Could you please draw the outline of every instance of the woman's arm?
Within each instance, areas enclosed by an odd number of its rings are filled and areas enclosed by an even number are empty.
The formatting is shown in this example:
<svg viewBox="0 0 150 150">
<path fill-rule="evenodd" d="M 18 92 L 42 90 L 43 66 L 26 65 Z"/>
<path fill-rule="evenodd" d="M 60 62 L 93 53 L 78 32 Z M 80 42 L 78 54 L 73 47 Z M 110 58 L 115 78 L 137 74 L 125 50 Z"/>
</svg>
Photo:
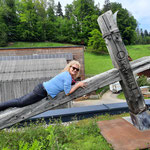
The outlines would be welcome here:
<svg viewBox="0 0 150 150">
<path fill-rule="evenodd" d="M 76 83 L 71 89 L 69 93 L 66 95 L 69 95 L 79 88 L 80 87 L 84 88 L 85 87 L 88 85 L 84 82 L 80 81 L 81 82 Z"/>
</svg>

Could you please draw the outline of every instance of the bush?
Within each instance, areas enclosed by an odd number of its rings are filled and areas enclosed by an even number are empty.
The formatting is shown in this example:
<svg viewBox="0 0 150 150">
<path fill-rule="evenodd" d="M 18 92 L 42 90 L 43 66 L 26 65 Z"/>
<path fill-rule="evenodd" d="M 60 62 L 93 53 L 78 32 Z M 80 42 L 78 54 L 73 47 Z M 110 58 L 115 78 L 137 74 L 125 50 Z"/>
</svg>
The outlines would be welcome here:
<svg viewBox="0 0 150 150">
<path fill-rule="evenodd" d="M 98 118 L 94 118 L 92 119 L 87 119 L 80 121 L 68 124 L 69 125 L 63 125 L 61 121 L 58 121 L 53 124 L 46 127 L 42 125 L 34 124 L 36 125 L 32 124 L 28 127 L 27 125 L 25 128 L 18 128 L 20 129 L 15 128 L 8 130 L 4 130 L 0 131 L 0 149 L 3 150 L 58 150 L 56 149 L 65 150 L 72 150 L 76 149 L 81 150 L 90 150 L 94 147 L 94 150 L 100 150 L 104 149 L 111 150 L 111 145 L 109 145 L 100 133 L 99 129 L 97 125 Z M 101 118 L 111 118 L 110 116 L 102 117 L 101 115 Z"/>
<path fill-rule="evenodd" d="M 6 46 L 7 44 L 7 37 L 6 28 L 7 28 L 5 24 L 3 23 L 1 23 L 0 26 L 0 46 Z"/>
<path fill-rule="evenodd" d="M 91 50 L 92 49 L 97 52 L 101 52 L 99 53 L 103 52 L 107 52 L 107 50 L 105 42 L 103 38 L 102 39 L 102 35 L 98 29 L 94 29 L 91 33 L 90 31 L 91 37 L 90 37 L 88 42 L 88 46 Z"/>
<path fill-rule="evenodd" d="M 143 75 L 141 76 L 139 76 L 139 78 L 137 80 L 138 85 L 141 86 L 150 86 L 150 84 L 147 80 L 147 77 Z"/>
</svg>

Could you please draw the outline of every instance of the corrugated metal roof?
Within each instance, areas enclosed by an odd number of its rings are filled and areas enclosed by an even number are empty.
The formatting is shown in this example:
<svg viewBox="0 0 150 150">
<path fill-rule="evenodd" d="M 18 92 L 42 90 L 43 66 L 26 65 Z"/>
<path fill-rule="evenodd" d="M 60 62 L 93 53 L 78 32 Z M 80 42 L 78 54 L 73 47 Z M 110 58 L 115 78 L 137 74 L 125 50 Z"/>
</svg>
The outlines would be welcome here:
<svg viewBox="0 0 150 150">
<path fill-rule="evenodd" d="M 11 99 L 17 98 L 26 94 L 32 91 L 37 84 L 42 83 L 49 80 L 62 71 L 60 70 L 63 70 L 67 63 L 66 59 L 64 58 L 52 58 L 48 59 L 38 59 L 18 60 L 12 60 L 0 61 L 0 101 L 2 102 Z"/>
<path fill-rule="evenodd" d="M 9 60 L 4 61 L 0 61 L 0 81 L 2 82 L 14 80 L 27 80 L 44 78 L 53 77 L 59 73 L 65 67 L 67 63 L 65 58 L 55 58 L 51 59 L 39 59 L 23 60 L 19 60 L 7 61 Z"/>
<path fill-rule="evenodd" d="M 19 60 L 34 59 L 40 59 L 55 58 L 66 58 L 66 60 L 73 60 L 73 58 L 72 53 L 59 53 L 55 54 L 36 54 L 30 55 L 16 56 L 0 56 L 0 61 L 3 60 Z"/>
</svg>

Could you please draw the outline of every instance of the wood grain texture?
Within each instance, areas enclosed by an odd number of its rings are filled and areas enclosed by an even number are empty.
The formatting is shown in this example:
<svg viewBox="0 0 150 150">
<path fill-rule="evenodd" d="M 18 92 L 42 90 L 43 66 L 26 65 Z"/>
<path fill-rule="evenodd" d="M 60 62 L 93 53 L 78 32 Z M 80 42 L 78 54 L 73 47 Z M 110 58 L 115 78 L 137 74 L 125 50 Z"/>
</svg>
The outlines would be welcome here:
<svg viewBox="0 0 150 150">
<path fill-rule="evenodd" d="M 104 38 L 110 55 L 114 66 L 116 68 L 119 70 L 119 74 L 121 79 L 120 83 L 128 104 L 129 109 L 133 114 L 137 114 L 146 110 L 147 110 L 146 104 L 145 104 L 143 95 L 135 79 L 128 57 L 128 53 L 124 44 L 122 40 L 121 35 L 117 26 L 116 19 L 116 17 L 115 19 L 111 10 L 99 16 L 98 21 L 98 23 L 102 32 Z M 139 68 L 141 69 L 144 67 L 142 66 Z"/>
<path fill-rule="evenodd" d="M 116 82 L 121 80 L 120 78 L 118 69 L 114 69 L 116 68 L 110 70 L 92 77 L 82 81 L 88 83 L 88 86 L 85 88 L 80 88 L 70 95 L 69 96 L 65 96 L 64 92 L 62 92 L 59 94 L 58 94 L 56 98 L 52 99 L 44 99 L 39 102 L 36 103 L 22 108 L 11 108 L 4 111 L 0 112 L 0 129 L 2 129 L 10 126 L 21 121 L 36 115 L 46 111 L 49 110 L 50 110 L 58 106 L 73 100 L 84 95 L 96 90 L 107 85 L 109 85 Z M 138 73 L 139 67 L 144 66 L 139 70 L 145 71 L 142 69 L 146 68 L 150 68 L 150 57 L 143 57 L 145 58 L 141 58 L 132 62 L 131 63 L 131 67 L 133 71 L 133 73 Z"/>
</svg>

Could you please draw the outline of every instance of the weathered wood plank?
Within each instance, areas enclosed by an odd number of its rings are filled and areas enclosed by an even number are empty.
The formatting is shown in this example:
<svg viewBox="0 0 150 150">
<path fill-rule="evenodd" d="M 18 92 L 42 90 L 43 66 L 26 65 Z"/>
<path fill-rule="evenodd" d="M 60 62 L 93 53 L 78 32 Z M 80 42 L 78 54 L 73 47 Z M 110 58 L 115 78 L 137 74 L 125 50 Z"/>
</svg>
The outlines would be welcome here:
<svg viewBox="0 0 150 150">
<path fill-rule="evenodd" d="M 55 99 L 47 99 L 49 100 L 44 99 L 41 101 L 26 107 L 20 108 L 11 108 L 4 111 L 0 112 L 0 129 L 10 126 L 21 121 L 36 115 L 46 111 L 54 108 L 62 104 L 66 103 L 91 92 L 97 90 L 97 89 L 113 83 L 121 80 L 119 75 L 119 71 L 116 69 L 112 69 L 108 71 L 97 75 L 92 77 L 85 80 L 83 81 L 88 83 L 88 85 L 87 87 L 83 89 L 81 88 L 79 89 L 69 96 L 65 96 L 63 92 L 58 95 Z M 139 73 L 138 72 L 138 67 L 142 65 L 144 67 L 150 68 L 150 57 L 144 57 L 144 60 L 143 58 L 132 62 L 131 65 L 133 72 Z M 148 62 L 146 63 L 145 64 L 145 59 Z M 138 62 L 138 66 L 137 65 L 136 65 Z"/>
<path fill-rule="evenodd" d="M 102 15 L 98 18 L 98 22 L 104 38 L 109 52 L 113 63 L 114 67 L 118 69 L 121 78 L 121 82 L 120 83 L 122 87 L 123 91 L 127 101 L 130 112 L 137 114 L 147 109 L 145 102 L 140 89 L 137 84 L 132 71 L 131 66 L 128 59 L 128 54 L 123 42 L 118 28 L 116 22 L 113 17 L 112 11 L 108 11 Z"/>
<path fill-rule="evenodd" d="M 50 80 L 51 78 L 55 76 L 63 70 L 67 63 L 65 58 L 57 58 L 53 59 L 39 59 L 17 60 L 10 60 L 0 61 L 0 66 L 2 67 L 0 71 L 0 102 L 2 102 L 6 101 L 10 99 L 14 99 L 18 97 L 20 97 L 32 91 L 35 86 L 39 83 L 41 83 L 44 81 Z"/>
<path fill-rule="evenodd" d="M 104 38 L 109 52 L 112 59 L 113 64 L 115 68 L 118 68 L 120 77 L 121 79 L 120 83 L 125 96 L 130 111 L 131 117 L 133 123 L 138 129 L 143 130 L 150 129 L 150 117 L 148 109 L 145 103 L 144 98 L 140 89 L 136 81 L 128 59 L 128 54 L 124 44 L 121 37 L 119 30 L 117 26 L 116 20 L 114 20 L 113 15 L 111 10 L 103 14 L 98 18 L 98 22 Z M 146 68 L 141 66 L 140 69 L 144 68 Z"/>
</svg>

